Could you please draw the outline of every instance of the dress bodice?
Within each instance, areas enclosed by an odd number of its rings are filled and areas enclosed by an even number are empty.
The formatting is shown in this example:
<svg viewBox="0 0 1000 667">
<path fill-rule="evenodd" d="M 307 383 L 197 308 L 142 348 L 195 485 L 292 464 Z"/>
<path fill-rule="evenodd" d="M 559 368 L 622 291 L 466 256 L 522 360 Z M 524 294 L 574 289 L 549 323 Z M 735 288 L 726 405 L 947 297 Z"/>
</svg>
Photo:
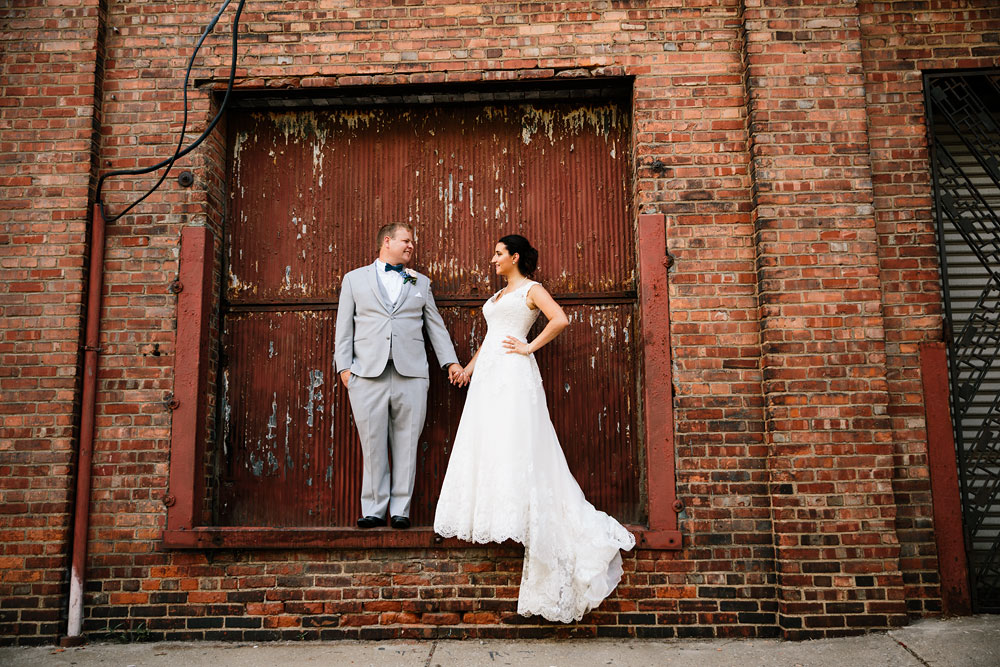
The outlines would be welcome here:
<svg viewBox="0 0 1000 667">
<path fill-rule="evenodd" d="M 506 336 L 511 335 L 523 340 L 539 315 L 540 310 L 529 308 L 527 304 L 527 294 L 531 286 L 539 283 L 527 279 L 523 284 L 498 299 L 499 292 L 489 299 L 483 306 L 483 312 L 487 325 L 487 339 L 499 337 L 500 341 Z"/>
</svg>

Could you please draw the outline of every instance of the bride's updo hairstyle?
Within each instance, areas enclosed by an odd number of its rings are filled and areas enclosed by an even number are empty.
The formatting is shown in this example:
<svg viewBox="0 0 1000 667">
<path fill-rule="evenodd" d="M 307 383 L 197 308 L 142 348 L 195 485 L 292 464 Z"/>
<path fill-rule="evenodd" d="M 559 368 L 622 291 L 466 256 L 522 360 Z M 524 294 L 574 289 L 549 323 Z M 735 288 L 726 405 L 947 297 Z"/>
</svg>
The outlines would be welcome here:
<svg viewBox="0 0 1000 667">
<path fill-rule="evenodd" d="M 515 254 L 519 255 L 517 263 L 518 269 L 522 275 L 529 277 L 534 273 L 537 267 L 538 253 L 536 249 L 532 247 L 530 243 L 525 237 L 515 234 L 502 237 L 499 242 L 504 244 L 510 256 Z"/>
</svg>

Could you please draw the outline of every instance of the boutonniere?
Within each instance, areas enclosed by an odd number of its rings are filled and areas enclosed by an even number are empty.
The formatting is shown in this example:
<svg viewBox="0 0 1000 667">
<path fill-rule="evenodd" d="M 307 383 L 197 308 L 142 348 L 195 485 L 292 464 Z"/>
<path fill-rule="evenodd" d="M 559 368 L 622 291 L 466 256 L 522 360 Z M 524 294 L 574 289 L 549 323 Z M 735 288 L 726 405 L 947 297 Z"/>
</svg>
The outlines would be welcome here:
<svg viewBox="0 0 1000 667">
<path fill-rule="evenodd" d="M 416 285 L 417 281 L 416 274 L 412 270 L 408 269 L 404 269 L 403 279 L 404 284 L 409 283 Z"/>
</svg>

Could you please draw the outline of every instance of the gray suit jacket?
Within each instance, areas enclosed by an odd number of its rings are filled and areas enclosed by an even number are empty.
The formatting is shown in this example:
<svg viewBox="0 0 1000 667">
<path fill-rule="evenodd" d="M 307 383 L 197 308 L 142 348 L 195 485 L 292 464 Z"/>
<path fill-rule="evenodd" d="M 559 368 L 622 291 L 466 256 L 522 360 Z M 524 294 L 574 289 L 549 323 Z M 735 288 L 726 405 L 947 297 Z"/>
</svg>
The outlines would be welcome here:
<svg viewBox="0 0 1000 667">
<path fill-rule="evenodd" d="M 388 297 L 376 273 L 377 264 L 373 263 L 351 271 L 344 276 L 341 286 L 336 324 L 334 359 L 338 373 L 348 369 L 355 375 L 363 377 L 377 377 L 382 373 L 391 355 L 394 366 L 401 375 L 412 377 L 428 377 L 428 365 L 423 333 L 425 329 L 441 368 L 458 362 L 450 336 L 436 307 L 431 290 L 431 282 L 427 276 L 414 272 L 416 285 L 406 281 L 395 304 L 388 303 Z"/>
</svg>

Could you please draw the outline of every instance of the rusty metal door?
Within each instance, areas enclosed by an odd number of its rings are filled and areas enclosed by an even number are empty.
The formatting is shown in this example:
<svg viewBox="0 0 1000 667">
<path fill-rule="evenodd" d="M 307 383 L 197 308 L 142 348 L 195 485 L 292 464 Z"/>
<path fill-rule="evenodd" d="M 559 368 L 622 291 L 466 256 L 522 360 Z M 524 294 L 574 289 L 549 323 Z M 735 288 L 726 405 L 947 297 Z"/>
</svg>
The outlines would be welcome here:
<svg viewBox="0 0 1000 667">
<path fill-rule="evenodd" d="M 372 262 L 376 254 L 375 232 L 384 221 L 403 220 L 415 225 L 417 246 L 413 267 L 431 276 L 437 301 L 463 363 L 478 347 L 486 330 L 479 307 L 500 286 L 488 265 L 496 239 L 507 233 L 524 233 L 540 250 L 539 278 L 567 310 L 572 327 L 537 355 L 553 419 L 571 467 L 591 502 L 624 521 L 643 520 L 636 370 L 636 289 L 634 233 L 629 209 L 629 118 L 627 106 L 614 102 L 386 107 L 332 111 L 234 112 L 229 121 L 229 206 L 222 327 L 218 521 L 223 525 L 286 526 L 351 526 L 359 513 L 361 454 L 347 396 L 336 376 L 333 360 L 334 323 L 340 279 L 348 270 Z M 465 393 L 448 385 L 444 373 L 432 371 L 427 420 L 421 439 L 412 516 L 416 525 L 430 525 Z"/>
</svg>

